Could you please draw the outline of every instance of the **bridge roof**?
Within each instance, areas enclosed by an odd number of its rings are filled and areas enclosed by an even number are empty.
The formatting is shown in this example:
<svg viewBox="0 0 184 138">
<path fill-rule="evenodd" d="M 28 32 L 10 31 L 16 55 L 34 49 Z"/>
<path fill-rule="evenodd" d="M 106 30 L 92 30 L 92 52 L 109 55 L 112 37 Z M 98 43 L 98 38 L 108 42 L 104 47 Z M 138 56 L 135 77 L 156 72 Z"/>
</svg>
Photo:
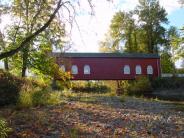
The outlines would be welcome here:
<svg viewBox="0 0 184 138">
<path fill-rule="evenodd" d="M 63 53 L 56 52 L 52 53 L 53 56 L 60 57 L 77 57 L 86 58 L 90 57 L 92 58 L 97 57 L 101 58 L 99 57 L 116 58 L 159 58 L 161 57 L 157 54 L 153 54 L 137 53 Z"/>
</svg>

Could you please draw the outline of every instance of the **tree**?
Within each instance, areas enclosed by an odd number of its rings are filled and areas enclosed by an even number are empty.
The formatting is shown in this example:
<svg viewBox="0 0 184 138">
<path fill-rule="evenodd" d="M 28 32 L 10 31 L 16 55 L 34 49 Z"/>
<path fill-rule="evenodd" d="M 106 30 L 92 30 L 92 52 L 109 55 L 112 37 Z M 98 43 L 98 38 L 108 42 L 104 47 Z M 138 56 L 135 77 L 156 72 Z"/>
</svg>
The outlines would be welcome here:
<svg viewBox="0 0 184 138">
<path fill-rule="evenodd" d="M 125 51 L 130 53 L 132 52 L 136 52 L 138 51 L 137 36 L 137 26 L 135 25 L 135 21 L 132 16 L 133 16 L 133 13 L 131 12 L 127 13 L 123 12 L 119 11 L 121 12 L 117 12 L 113 17 L 111 21 L 110 30 L 110 34 L 114 41 L 113 45 L 117 47 L 123 43 L 125 44 Z"/>
<path fill-rule="evenodd" d="M 57 3 L 56 7 L 52 14 L 50 15 L 48 20 L 40 27 L 32 33 L 27 35 L 23 40 L 23 41 L 20 42 L 16 48 L 11 50 L 7 52 L 4 52 L 0 54 L 0 59 L 1 59 L 12 56 L 18 52 L 22 50 L 26 47 L 28 43 L 42 32 L 49 26 L 54 19 L 60 8 L 63 7 L 67 9 L 67 6 L 65 5 L 69 4 L 70 6 L 70 1 L 65 1 L 59 0 Z"/>
<path fill-rule="evenodd" d="M 168 31 L 168 42 L 169 40 L 168 46 L 170 47 L 169 49 L 172 56 L 172 61 L 174 62 L 180 58 L 183 53 L 183 47 L 181 45 L 181 37 L 179 32 L 177 28 L 173 26 L 171 26 Z"/>
<path fill-rule="evenodd" d="M 31 34 L 41 26 L 48 18 L 49 12 L 53 9 L 51 5 L 54 5 L 54 1 L 53 0 L 46 2 L 45 0 L 35 1 L 21 0 L 17 0 L 12 3 L 12 7 L 10 12 L 13 14 L 14 18 L 18 20 L 18 22 L 15 22 L 13 26 L 9 28 L 8 34 L 9 42 L 9 48 L 16 47 L 13 45 L 19 45 L 19 42 L 24 38 L 30 35 Z M 33 39 L 28 43 L 26 44 L 27 46 L 22 49 L 19 53 L 19 55 L 13 56 L 13 60 L 14 60 L 11 65 L 12 65 L 14 69 L 22 70 L 21 71 L 21 76 L 24 77 L 26 76 L 26 71 L 28 67 L 33 68 L 32 64 L 30 64 L 30 60 L 35 59 L 33 60 L 38 59 L 38 56 L 34 58 L 34 53 L 39 51 L 42 50 L 48 49 L 48 46 L 50 46 L 50 53 L 52 50 L 52 48 L 55 44 L 55 46 L 59 47 L 63 46 L 63 43 L 61 45 L 61 41 L 63 42 L 64 32 L 64 27 L 61 22 L 59 22 L 58 18 L 55 18 L 45 30 L 40 35 Z M 41 48 L 41 44 L 46 42 L 41 42 L 43 41 L 47 41 L 46 49 Z"/>
<path fill-rule="evenodd" d="M 5 42 L 3 33 L 0 32 L 0 45 L 1 51 L 4 50 L 5 50 L 6 46 L 6 42 Z M 8 58 L 5 58 L 4 61 L 4 67 L 6 71 L 10 71 L 9 70 Z"/>
<path fill-rule="evenodd" d="M 175 66 L 172 60 L 171 59 L 172 57 L 169 53 L 165 52 L 161 54 L 161 67 L 162 73 L 175 73 Z"/>
<path fill-rule="evenodd" d="M 57 3 L 53 0 L 49 1 L 41 0 L 37 1 L 37 0 L 33 1 L 23 0 L 17 0 L 13 1 L 9 13 L 16 19 L 13 25 L 8 27 L 7 40 L 8 38 L 8 47 L 4 48 L 0 57 L 5 58 L 6 56 L 10 56 L 9 60 L 11 61 L 11 69 L 16 70 L 20 72 L 21 69 L 21 77 L 25 77 L 26 73 L 26 69 L 28 68 L 34 71 L 38 72 L 35 64 L 33 65 L 33 61 L 38 60 L 38 53 L 43 54 L 45 51 L 45 60 L 47 57 L 52 58 L 53 57 L 49 57 L 48 53 L 51 52 L 53 47 L 57 48 L 61 48 L 65 42 L 64 38 L 65 32 L 64 23 L 59 16 L 62 16 L 62 13 L 59 13 L 59 8 L 63 9 L 72 10 L 68 8 L 73 8 L 69 1 L 62 2 L 64 1 L 59 1 L 55 10 L 53 6 Z M 71 22 L 72 16 L 70 12 L 68 21 Z M 40 65 L 44 66 L 48 64 L 39 63 Z M 50 11 L 54 10 L 54 11 L 50 16 Z M 54 18 L 56 14 L 56 12 L 58 17 Z M 46 68 L 50 68 L 53 66 L 49 66 Z M 47 61 L 53 61 L 52 59 Z M 48 21 L 45 23 L 46 19 Z M 39 62 L 34 62 L 37 63 Z M 42 72 L 44 71 L 39 71 Z"/>
<path fill-rule="evenodd" d="M 99 51 L 102 52 L 106 52 L 104 53 L 111 52 L 120 52 L 121 50 L 121 46 L 116 44 L 115 42 L 114 44 L 115 39 L 114 41 L 113 38 L 107 33 L 105 36 L 104 40 L 99 42 Z"/>
<path fill-rule="evenodd" d="M 165 42 L 164 35 L 165 37 L 165 28 L 161 24 L 168 23 L 167 14 L 164 8 L 159 5 L 159 1 L 157 0 L 139 0 L 139 4 L 135 10 L 139 18 L 140 27 L 144 29 L 146 33 L 145 37 L 149 53 L 158 53 L 158 46 L 164 44 Z"/>
<path fill-rule="evenodd" d="M 162 25 L 163 23 L 167 23 L 168 21 L 166 17 L 166 10 L 161 7 L 160 6 L 158 1 L 156 0 L 139 0 L 139 4 L 134 11 L 131 11 L 127 13 L 125 12 L 120 11 L 115 14 L 112 19 L 109 32 L 108 32 L 111 38 L 106 40 L 110 41 L 111 40 L 112 42 L 105 43 L 105 41 L 100 45 L 110 44 L 108 43 L 112 44 L 112 47 L 117 47 L 116 49 L 120 49 L 118 47 L 124 47 L 123 50 L 124 52 L 133 53 L 157 53 L 159 52 L 159 48 L 167 42 L 165 38 L 166 30 Z M 136 23 L 137 19 L 133 18 L 136 16 L 138 17 L 138 23 Z"/>
<path fill-rule="evenodd" d="M 35 45 L 40 45 L 47 42 L 49 46 L 51 41 L 52 48 L 54 46 L 58 48 L 58 45 L 62 44 L 62 47 L 65 40 L 60 38 L 64 38 L 63 34 L 65 34 L 65 30 L 60 28 L 65 28 L 65 24 L 64 20 L 67 21 L 72 27 L 72 23 L 74 20 L 75 13 L 75 9 L 76 3 L 79 7 L 79 1 L 65 0 L 58 0 L 58 3 L 54 0 L 37 0 L 33 1 L 25 0 L 15 0 L 12 2 L 13 6 L 9 8 L 12 9 L 11 11 L 16 18 L 20 20 L 11 28 L 9 33 L 11 34 L 12 43 L 10 44 L 8 50 L 6 47 L 6 50 L 0 53 L 0 60 L 7 57 L 11 57 L 15 54 L 18 58 L 22 58 L 22 76 L 25 76 L 25 71 L 28 66 L 29 66 L 28 63 L 34 63 L 30 61 L 29 62 L 30 58 L 28 57 L 35 55 L 34 52 L 42 49 L 36 48 L 35 50 Z M 91 0 L 88 1 L 90 7 L 91 7 L 92 12 L 93 5 Z M 65 19 L 64 15 L 66 11 L 69 18 Z M 18 52 L 21 56 L 16 55 Z M 35 59 L 32 56 L 31 59 Z M 50 12 L 53 11 L 52 15 Z M 47 49 L 48 48 L 44 48 L 44 50 Z M 44 41 L 45 42 L 40 42 L 40 41 Z M 50 51 L 51 53 L 51 49 L 49 49 Z M 33 44 L 33 49 L 32 47 Z"/>
</svg>

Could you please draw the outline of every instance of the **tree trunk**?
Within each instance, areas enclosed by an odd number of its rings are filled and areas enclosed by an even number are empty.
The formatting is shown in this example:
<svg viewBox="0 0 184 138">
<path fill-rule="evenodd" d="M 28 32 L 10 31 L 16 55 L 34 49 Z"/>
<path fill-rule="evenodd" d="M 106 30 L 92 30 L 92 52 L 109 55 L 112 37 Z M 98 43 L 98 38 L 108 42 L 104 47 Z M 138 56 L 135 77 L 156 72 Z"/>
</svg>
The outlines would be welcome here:
<svg viewBox="0 0 184 138">
<path fill-rule="evenodd" d="M 119 95 L 123 94 L 123 90 L 121 88 L 121 81 L 117 81 L 117 87 L 116 94 Z"/>
<path fill-rule="evenodd" d="M 132 33 L 131 29 L 129 29 L 128 38 L 128 43 L 129 51 L 128 52 L 132 53 L 133 52 L 132 49 L 132 41 L 131 37 Z"/>
<path fill-rule="evenodd" d="M 29 49 L 30 46 L 25 47 L 23 50 L 23 52 L 22 63 L 23 61 L 22 66 L 22 77 L 26 77 L 26 72 L 28 63 Z"/>
<path fill-rule="evenodd" d="M 6 71 L 10 71 L 9 70 L 8 58 L 5 58 L 4 61 L 4 67 Z"/>
<path fill-rule="evenodd" d="M 137 37 L 136 31 L 134 31 L 134 43 L 135 47 L 134 45 L 135 49 L 134 48 L 135 52 L 138 52 L 138 48 Z"/>
<path fill-rule="evenodd" d="M 52 90 L 57 90 L 58 89 L 57 85 L 56 80 L 57 79 L 53 78 L 51 86 L 52 88 Z"/>
</svg>

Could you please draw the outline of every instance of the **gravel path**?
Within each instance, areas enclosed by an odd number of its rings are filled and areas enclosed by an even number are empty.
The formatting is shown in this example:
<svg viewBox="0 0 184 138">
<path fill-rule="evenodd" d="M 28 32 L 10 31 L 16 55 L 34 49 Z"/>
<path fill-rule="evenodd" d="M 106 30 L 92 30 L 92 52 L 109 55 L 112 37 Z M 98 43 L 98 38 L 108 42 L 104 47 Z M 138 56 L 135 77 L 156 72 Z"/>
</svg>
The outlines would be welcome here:
<svg viewBox="0 0 184 138">
<path fill-rule="evenodd" d="M 14 131 L 10 137 L 21 137 L 44 138 L 77 137 L 92 138 L 90 137 L 101 138 L 124 137 L 128 138 L 133 137 L 143 137 L 147 138 L 158 137 L 164 138 L 166 137 L 170 138 L 177 137 L 184 137 L 184 112 L 176 110 L 175 105 L 161 102 L 154 101 L 150 101 L 141 99 L 131 98 L 127 98 L 122 103 L 119 97 L 114 97 L 94 95 L 89 95 L 84 97 L 80 97 L 76 99 L 71 100 L 62 105 L 58 106 L 42 107 L 38 108 L 34 108 L 27 110 L 22 110 L 11 113 L 8 118 L 10 124 L 14 127 Z"/>
</svg>

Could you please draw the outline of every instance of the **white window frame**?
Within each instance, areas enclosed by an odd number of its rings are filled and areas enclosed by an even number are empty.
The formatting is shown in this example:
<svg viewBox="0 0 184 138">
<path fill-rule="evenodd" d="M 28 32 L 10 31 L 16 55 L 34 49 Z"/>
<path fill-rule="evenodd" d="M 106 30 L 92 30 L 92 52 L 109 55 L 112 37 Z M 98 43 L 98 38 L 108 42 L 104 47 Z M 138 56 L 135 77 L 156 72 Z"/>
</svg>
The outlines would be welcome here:
<svg viewBox="0 0 184 138">
<path fill-rule="evenodd" d="M 74 74 L 72 75 L 78 74 L 78 69 L 77 65 L 72 65 L 71 70 L 71 74 Z"/>
<path fill-rule="evenodd" d="M 123 69 L 123 73 L 128 75 L 129 73 L 130 75 L 130 66 L 129 65 L 125 65 Z"/>
<path fill-rule="evenodd" d="M 65 72 L 66 71 L 65 66 L 66 65 L 62 65 L 61 64 L 60 69 Z"/>
<path fill-rule="evenodd" d="M 153 67 L 150 65 L 148 65 L 147 68 L 147 73 L 148 75 L 152 75 L 153 73 Z"/>
<path fill-rule="evenodd" d="M 142 74 L 142 69 L 140 65 L 136 65 L 135 71 L 136 73 L 136 75 L 138 75 Z"/>
<path fill-rule="evenodd" d="M 91 70 L 89 65 L 84 65 L 84 74 L 88 75 L 92 72 L 90 72 Z"/>
</svg>

